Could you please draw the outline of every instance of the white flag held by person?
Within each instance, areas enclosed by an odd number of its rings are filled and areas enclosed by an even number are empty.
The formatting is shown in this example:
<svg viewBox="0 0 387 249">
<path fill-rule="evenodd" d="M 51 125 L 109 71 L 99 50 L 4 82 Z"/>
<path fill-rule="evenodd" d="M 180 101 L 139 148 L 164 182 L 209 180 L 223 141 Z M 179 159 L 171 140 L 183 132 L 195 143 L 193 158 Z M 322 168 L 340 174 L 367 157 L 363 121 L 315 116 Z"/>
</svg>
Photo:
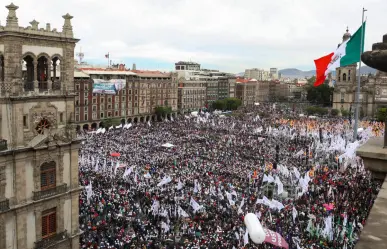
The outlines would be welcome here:
<svg viewBox="0 0 387 249">
<path fill-rule="evenodd" d="M 249 241 L 248 232 L 248 231 L 247 228 L 244 236 L 244 245 L 245 247 L 248 243 Z"/>
<path fill-rule="evenodd" d="M 166 177 L 164 177 L 161 181 L 161 182 L 157 184 L 158 187 L 162 186 L 170 182 L 172 181 L 170 180 L 172 180 L 170 176 Z"/>
<path fill-rule="evenodd" d="M 196 212 L 202 208 L 204 207 L 200 205 L 191 197 L 190 204 L 194 210 L 194 212 Z"/>
<path fill-rule="evenodd" d="M 292 212 L 293 218 L 293 222 L 295 222 L 295 220 L 298 214 L 297 210 L 296 210 L 294 206 Z"/>
<path fill-rule="evenodd" d="M 189 217 L 189 216 L 179 205 L 178 209 L 178 213 L 179 217 Z"/>
<path fill-rule="evenodd" d="M 125 178 L 125 177 L 130 175 L 133 169 L 133 167 L 128 168 L 130 169 L 126 169 L 123 175 L 123 178 Z"/>
</svg>

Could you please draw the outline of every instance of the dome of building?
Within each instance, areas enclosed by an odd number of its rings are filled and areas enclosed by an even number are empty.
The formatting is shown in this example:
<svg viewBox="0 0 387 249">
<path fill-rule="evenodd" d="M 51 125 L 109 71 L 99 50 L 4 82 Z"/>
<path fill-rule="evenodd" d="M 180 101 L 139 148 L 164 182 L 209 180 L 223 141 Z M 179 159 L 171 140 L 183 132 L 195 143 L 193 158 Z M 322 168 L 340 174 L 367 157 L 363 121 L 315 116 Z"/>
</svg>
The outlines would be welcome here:
<svg viewBox="0 0 387 249">
<path fill-rule="evenodd" d="M 343 42 L 351 38 L 351 33 L 350 35 L 349 31 L 347 26 L 346 33 L 344 33 L 343 38 Z"/>
</svg>

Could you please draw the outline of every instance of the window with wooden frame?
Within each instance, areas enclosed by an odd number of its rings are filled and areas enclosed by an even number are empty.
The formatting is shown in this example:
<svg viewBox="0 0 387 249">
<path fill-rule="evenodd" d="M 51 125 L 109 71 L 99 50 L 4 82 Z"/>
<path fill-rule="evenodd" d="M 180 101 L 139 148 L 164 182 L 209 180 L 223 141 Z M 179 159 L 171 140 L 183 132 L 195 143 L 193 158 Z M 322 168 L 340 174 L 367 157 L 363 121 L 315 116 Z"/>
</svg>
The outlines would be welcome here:
<svg viewBox="0 0 387 249">
<path fill-rule="evenodd" d="M 56 187 L 56 166 L 55 162 L 51 161 L 53 162 L 44 163 L 41 167 L 41 190 L 44 190 L 54 188 Z"/>
<path fill-rule="evenodd" d="M 43 239 L 48 238 L 55 235 L 56 233 L 56 208 L 54 208 L 42 212 L 42 237 Z"/>
</svg>

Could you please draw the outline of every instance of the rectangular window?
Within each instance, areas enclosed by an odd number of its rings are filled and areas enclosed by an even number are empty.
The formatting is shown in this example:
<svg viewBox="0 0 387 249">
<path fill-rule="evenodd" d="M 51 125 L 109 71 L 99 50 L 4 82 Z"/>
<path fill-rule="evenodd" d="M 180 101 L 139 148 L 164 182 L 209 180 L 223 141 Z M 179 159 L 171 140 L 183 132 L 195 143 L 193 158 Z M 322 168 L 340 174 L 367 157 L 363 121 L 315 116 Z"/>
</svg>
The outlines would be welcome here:
<svg viewBox="0 0 387 249">
<path fill-rule="evenodd" d="M 115 116 L 118 116 L 118 111 L 115 111 Z"/>
<path fill-rule="evenodd" d="M 60 113 L 59 118 L 59 120 L 62 124 L 63 120 L 63 113 Z"/>
<path fill-rule="evenodd" d="M 47 210 L 43 212 L 42 213 L 42 238 L 48 238 L 55 235 L 56 233 L 56 208 L 52 208 L 54 209 Z"/>
<path fill-rule="evenodd" d="M 104 102 L 104 97 L 101 97 L 100 102 L 102 105 Z"/>
<path fill-rule="evenodd" d="M 88 92 L 86 90 L 84 93 L 85 98 L 86 97 L 88 97 Z"/>
<path fill-rule="evenodd" d="M 53 161 L 52 163 L 46 163 L 41 166 L 41 171 L 40 175 L 41 181 L 41 190 L 44 190 L 54 188 L 56 187 L 56 165 Z"/>
<path fill-rule="evenodd" d="M 126 98 L 124 97 L 122 97 L 122 102 L 125 102 L 126 100 Z"/>
<path fill-rule="evenodd" d="M 92 110 L 94 113 L 97 109 L 97 106 L 95 105 L 92 106 Z"/>
<path fill-rule="evenodd" d="M 78 123 L 79 119 L 79 115 L 75 115 L 75 119 Z"/>
<path fill-rule="evenodd" d="M 108 112 L 108 117 L 111 117 L 111 112 Z"/>
<path fill-rule="evenodd" d="M 88 106 L 85 106 L 84 109 L 85 112 L 89 111 L 88 110 Z"/>
<path fill-rule="evenodd" d="M 79 84 L 76 84 L 76 90 L 79 91 Z"/>
<path fill-rule="evenodd" d="M 115 102 L 119 102 L 119 96 L 115 96 Z"/>
<path fill-rule="evenodd" d="M 131 90 L 128 90 L 128 95 L 131 95 L 132 94 Z"/>
<path fill-rule="evenodd" d="M 28 115 L 24 115 L 23 118 L 23 124 L 24 128 L 28 128 L 28 124 L 27 119 L 28 121 Z"/>
<path fill-rule="evenodd" d="M 88 115 L 86 114 L 84 115 L 85 119 L 83 120 L 87 121 L 88 119 Z"/>
<path fill-rule="evenodd" d="M 94 97 L 92 101 L 94 105 L 95 104 L 97 103 L 97 99 L 95 98 Z"/>
<path fill-rule="evenodd" d="M 97 119 L 97 113 L 92 113 L 92 119 Z"/>
<path fill-rule="evenodd" d="M 88 100 L 85 100 L 84 103 L 84 105 L 88 105 Z"/>
<path fill-rule="evenodd" d="M 100 116 L 101 119 L 104 118 L 104 113 L 102 112 L 101 111 Z"/>
</svg>

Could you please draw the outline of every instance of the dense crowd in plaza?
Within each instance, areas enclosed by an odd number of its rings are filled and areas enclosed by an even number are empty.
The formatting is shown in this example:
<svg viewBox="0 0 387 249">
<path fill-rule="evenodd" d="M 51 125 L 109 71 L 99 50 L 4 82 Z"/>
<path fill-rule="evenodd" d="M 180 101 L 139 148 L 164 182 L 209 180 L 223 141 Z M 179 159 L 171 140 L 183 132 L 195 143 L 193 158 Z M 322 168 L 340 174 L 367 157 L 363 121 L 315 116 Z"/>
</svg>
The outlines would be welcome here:
<svg viewBox="0 0 387 249">
<path fill-rule="evenodd" d="M 360 159 L 355 154 L 356 147 L 372 136 L 383 136 L 384 125 L 376 122 L 361 122 L 362 129 L 356 142 L 352 142 L 352 127 L 350 121 L 340 118 L 329 118 L 313 119 L 299 116 L 297 112 L 283 106 L 267 105 L 241 110 L 229 116 L 211 113 L 200 113 L 192 115 L 183 115 L 173 120 L 154 123 L 140 123 L 124 127 L 86 134 L 80 153 L 80 184 L 85 187 L 80 198 L 80 225 L 83 232 L 81 239 L 81 248 L 259 248 L 276 248 L 268 243 L 257 245 L 248 239 L 243 219 L 247 213 L 255 213 L 263 226 L 281 235 L 292 249 L 327 248 L 354 248 L 381 184 L 373 180 Z"/>
</svg>

